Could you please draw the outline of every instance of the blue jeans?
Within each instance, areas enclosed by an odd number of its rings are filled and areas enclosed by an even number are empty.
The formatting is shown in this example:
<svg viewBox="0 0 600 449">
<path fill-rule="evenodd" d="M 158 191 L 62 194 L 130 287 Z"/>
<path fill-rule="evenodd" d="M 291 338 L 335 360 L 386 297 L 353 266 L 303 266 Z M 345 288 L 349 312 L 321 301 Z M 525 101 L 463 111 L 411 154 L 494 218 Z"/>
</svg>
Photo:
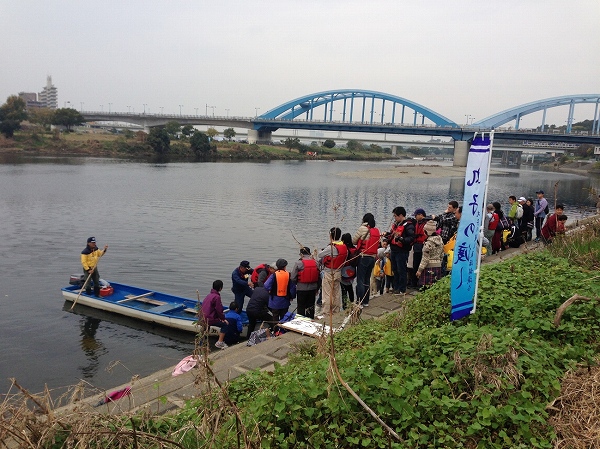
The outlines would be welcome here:
<svg viewBox="0 0 600 449">
<path fill-rule="evenodd" d="M 394 275 L 394 280 L 393 285 L 394 291 L 399 291 L 402 293 L 406 293 L 407 281 L 407 266 L 409 251 L 397 251 L 395 252 L 391 252 L 391 256 L 392 268 Z"/>
<path fill-rule="evenodd" d="M 359 256 L 356 274 L 357 285 L 356 286 L 356 298 L 359 303 L 368 304 L 370 297 L 370 282 L 371 276 L 375 263 L 375 258 L 367 256 Z"/>
<path fill-rule="evenodd" d="M 243 309 L 245 298 L 245 296 L 251 297 L 253 293 L 253 291 L 248 284 L 243 292 L 233 292 L 234 294 L 234 299 L 235 301 L 238 306 L 238 312 L 241 312 Z M 224 304 L 224 308 L 228 308 L 229 304 Z"/>
</svg>

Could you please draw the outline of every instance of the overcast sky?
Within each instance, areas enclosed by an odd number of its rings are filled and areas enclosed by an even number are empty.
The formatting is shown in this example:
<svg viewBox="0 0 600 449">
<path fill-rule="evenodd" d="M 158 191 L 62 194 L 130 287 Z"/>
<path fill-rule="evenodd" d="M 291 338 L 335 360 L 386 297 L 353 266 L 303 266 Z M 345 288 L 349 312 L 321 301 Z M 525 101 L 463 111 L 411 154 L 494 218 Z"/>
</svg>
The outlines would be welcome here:
<svg viewBox="0 0 600 449">
<path fill-rule="evenodd" d="M 82 1 L 0 0 L 0 47 L 2 51 L 0 102 L 21 91 L 40 92 L 50 74 L 58 91 L 60 108 L 68 101 L 75 109 L 96 110 L 128 111 L 128 106 L 141 113 L 144 102 L 151 113 L 166 112 L 189 114 L 204 114 L 207 106 L 214 106 L 215 115 L 254 116 L 294 98 L 325 90 L 351 88 L 379 91 L 403 97 L 421 104 L 459 123 L 464 123 L 466 113 L 478 120 L 513 106 L 550 97 L 573 94 L 600 94 L 600 0 L 359 0 L 123 1 L 86 2 Z M 575 120 L 593 117 L 593 108 L 576 109 Z M 567 119 L 554 113 L 551 117 L 563 122 Z"/>
</svg>

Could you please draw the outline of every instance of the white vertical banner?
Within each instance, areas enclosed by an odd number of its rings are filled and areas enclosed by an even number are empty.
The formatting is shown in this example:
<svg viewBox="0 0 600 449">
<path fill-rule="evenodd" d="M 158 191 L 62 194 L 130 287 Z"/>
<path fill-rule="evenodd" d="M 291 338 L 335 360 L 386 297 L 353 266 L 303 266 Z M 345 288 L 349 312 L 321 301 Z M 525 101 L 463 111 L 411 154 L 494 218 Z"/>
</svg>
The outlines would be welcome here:
<svg viewBox="0 0 600 449">
<path fill-rule="evenodd" d="M 481 239 L 482 234 L 481 228 L 486 208 L 486 200 L 493 139 L 493 132 L 486 137 L 475 135 L 469 151 L 465 179 L 464 197 L 462 205 L 462 214 L 458 229 L 454 251 L 451 278 L 451 321 L 458 320 L 472 313 L 475 309 L 479 270 Z"/>
</svg>

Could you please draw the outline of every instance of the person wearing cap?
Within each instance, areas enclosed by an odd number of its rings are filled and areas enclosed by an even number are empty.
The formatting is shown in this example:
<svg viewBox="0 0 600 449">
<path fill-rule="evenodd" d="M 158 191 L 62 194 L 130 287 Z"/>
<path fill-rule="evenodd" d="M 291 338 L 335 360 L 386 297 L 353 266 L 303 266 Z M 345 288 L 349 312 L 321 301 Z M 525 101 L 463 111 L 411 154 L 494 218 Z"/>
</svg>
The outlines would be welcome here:
<svg viewBox="0 0 600 449">
<path fill-rule="evenodd" d="M 442 277 L 442 263 L 444 254 L 443 241 L 436 231 L 436 224 L 432 219 L 424 225 L 424 233 L 428 236 L 423 247 L 422 259 L 416 271 L 416 275 L 419 280 L 419 286 L 422 288 L 427 288 Z"/>
<path fill-rule="evenodd" d="M 537 199 L 535 203 L 534 215 L 536 232 L 536 237 L 535 241 L 539 242 L 542 236 L 541 231 L 542 225 L 547 213 L 546 210 L 548 206 L 548 202 L 544 197 L 544 190 L 540 190 L 536 192 L 537 196 Z"/>
<path fill-rule="evenodd" d="M 90 280 L 93 282 L 94 296 L 99 297 L 100 295 L 100 277 L 97 266 L 99 260 L 106 252 L 109 245 L 105 245 L 103 250 L 98 249 L 95 237 L 89 237 L 87 240 L 87 245 L 81 253 L 81 262 L 85 278 L 85 282 L 83 288 L 85 288 L 87 295 L 91 295 L 91 284 Z"/>
<path fill-rule="evenodd" d="M 288 311 L 292 300 L 296 294 L 296 285 L 291 281 L 290 274 L 286 269 L 288 262 L 284 259 L 277 259 L 276 264 L 277 269 L 265 282 L 264 287 L 269 293 L 269 303 L 268 305 L 272 312 L 274 321 L 279 322 Z"/>
<path fill-rule="evenodd" d="M 319 285 L 320 273 L 315 259 L 311 257 L 311 251 L 309 247 L 302 247 L 300 250 L 300 259 L 294 265 L 291 272 L 291 280 L 296 284 L 297 306 L 297 313 L 310 318 L 314 318 L 316 295 Z"/>
<path fill-rule="evenodd" d="M 521 232 L 522 238 L 524 242 L 531 241 L 532 237 L 532 230 L 534 226 L 534 210 L 532 205 L 534 201 L 528 200 L 524 197 L 520 197 L 518 201 L 521 206 L 523 210 L 523 214 L 519 221 L 519 227 Z"/>
<path fill-rule="evenodd" d="M 412 268 L 407 269 L 408 281 L 408 287 L 414 288 L 418 288 L 418 279 L 416 276 L 416 272 L 420 264 L 422 256 L 423 247 L 427 237 L 424 231 L 424 227 L 428 220 L 425 219 L 426 215 L 425 210 L 421 208 L 415 210 L 413 215 L 414 217 L 415 237 L 412 249 L 413 257 L 412 264 Z"/>
<path fill-rule="evenodd" d="M 238 310 L 243 311 L 244 301 L 246 296 L 251 297 L 253 292 L 254 285 L 249 278 L 253 272 L 253 271 L 248 260 L 244 260 L 240 262 L 240 265 L 232 273 L 232 286 L 231 290 L 234 294 L 235 301 L 238 305 Z"/>
</svg>

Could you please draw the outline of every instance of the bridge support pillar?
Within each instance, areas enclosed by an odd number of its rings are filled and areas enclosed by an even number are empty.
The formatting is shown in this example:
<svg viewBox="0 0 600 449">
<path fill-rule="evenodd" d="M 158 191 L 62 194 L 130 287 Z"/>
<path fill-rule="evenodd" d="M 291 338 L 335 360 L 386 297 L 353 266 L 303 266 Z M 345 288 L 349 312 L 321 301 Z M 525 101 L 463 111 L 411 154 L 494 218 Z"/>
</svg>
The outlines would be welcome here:
<svg viewBox="0 0 600 449">
<path fill-rule="evenodd" d="M 454 140 L 454 149 L 453 166 L 460 167 L 467 167 L 468 154 L 470 145 L 468 141 Z"/>
<path fill-rule="evenodd" d="M 248 144 L 270 144 L 272 141 L 272 133 L 269 131 L 261 131 L 249 129 L 248 132 Z"/>
<path fill-rule="evenodd" d="M 397 147 L 399 146 L 395 145 L 391 145 L 391 156 L 395 157 L 397 154 Z"/>
</svg>

